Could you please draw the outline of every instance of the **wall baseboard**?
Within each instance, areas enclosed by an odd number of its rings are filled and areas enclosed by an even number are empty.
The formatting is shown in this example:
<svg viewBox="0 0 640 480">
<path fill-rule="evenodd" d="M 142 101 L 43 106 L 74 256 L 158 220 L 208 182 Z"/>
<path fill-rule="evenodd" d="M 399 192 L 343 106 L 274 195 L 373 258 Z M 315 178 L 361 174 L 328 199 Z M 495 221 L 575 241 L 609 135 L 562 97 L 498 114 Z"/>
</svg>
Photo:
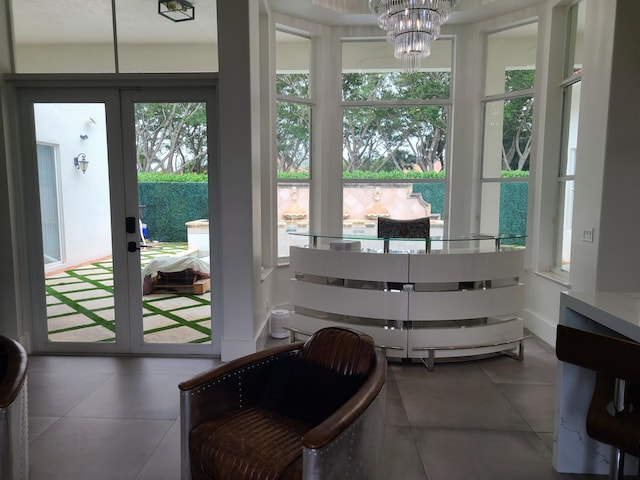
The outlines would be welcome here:
<svg viewBox="0 0 640 480">
<path fill-rule="evenodd" d="M 530 311 L 526 310 L 523 312 L 523 316 L 525 323 L 525 328 L 527 329 L 551 346 L 555 348 L 556 338 L 556 331 L 557 323 L 541 317 Z"/>
</svg>

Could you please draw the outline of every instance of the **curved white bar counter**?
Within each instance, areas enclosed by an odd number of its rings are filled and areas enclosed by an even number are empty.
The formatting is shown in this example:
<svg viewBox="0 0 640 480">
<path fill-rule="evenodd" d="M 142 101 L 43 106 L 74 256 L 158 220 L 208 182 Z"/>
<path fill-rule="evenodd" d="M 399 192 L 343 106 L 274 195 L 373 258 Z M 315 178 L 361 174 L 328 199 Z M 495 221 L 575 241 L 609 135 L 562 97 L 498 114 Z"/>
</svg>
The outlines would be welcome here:
<svg viewBox="0 0 640 480">
<path fill-rule="evenodd" d="M 288 326 L 292 331 L 310 334 L 323 327 L 331 325 L 345 325 L 369 333 L 389 357 L 420 358 L 432 369 L 437 359 L 472 356 L 503 352 L 522 358 L 523 320 L 518 316 L 523 306 L 523 288 L 519 281 L 523 262 L 524 248 L 501 248 L 499 240 L 503 237 L 481 236 L 441 240 L 444 250 L 425 253 L 425 240 L 398 240 L 404 249 L 393 253 L 382 253 L 382 240 L 362 237 L 347 245 L 355 247 L 356 251 L 336 250 L 345 248 L 345 239 L 310 235 L 310 248 L 290 247 L 290 262 L 293 310 Z M 370 248 L 360 249 L 357 242 L 372 244 L 379 242 L 380 249 Z"/>
</svg>

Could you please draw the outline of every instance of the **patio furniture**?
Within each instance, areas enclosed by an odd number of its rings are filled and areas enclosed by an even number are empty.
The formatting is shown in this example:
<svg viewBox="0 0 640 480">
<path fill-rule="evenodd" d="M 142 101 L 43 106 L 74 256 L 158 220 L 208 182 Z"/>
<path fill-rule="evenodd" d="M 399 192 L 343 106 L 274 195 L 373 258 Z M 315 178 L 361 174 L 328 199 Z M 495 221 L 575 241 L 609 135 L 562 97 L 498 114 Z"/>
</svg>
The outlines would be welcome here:
<svg viewBox="0 0 640 480">
<path fill-rule="evenodd" d="M 236 480 L 273 479 L 364 479 L 371 476 L 382 439 L 386 373 L 386 359 L 380 352 L 376 353 L 372 337 L 344 328 L 331 327 L 318 331 L 305 342 L 298 342 L 273 348 L 237 359 L 180 384 L 181 398 L 182 479 L 232 479 Z"/>
<path fill-rule="evenodd" d="M 27 375 L 27 355 L 24 349 L 16 340 L 0 335 L 0 478 L 5 479 L 20 480 L 29 478 L 28 458 L 27 397 L 26 379 Z"/>
<path fill-rule="evenodd" d="M 209 257 L 167 256 L 169 257 L 156 257 L 147 264 L 142 273 L 143 289 L 143 295 L 160 292 L 195 294 L 202 294 L 210 290 L 210 266 Z"/>
<path fill-rule="evenodd" d="M 386 254 L 389 250 L 389 240 L 396 238 L 424 238 L 426 242 L 426 251 L 429 251 L 430 222 L 430 218 L 426 217 L 415 219 L 404 220 L 387 218 L 383 217 L 378 217 L 377 237 L 384 239 L 384 251 Z"/>
</svg>

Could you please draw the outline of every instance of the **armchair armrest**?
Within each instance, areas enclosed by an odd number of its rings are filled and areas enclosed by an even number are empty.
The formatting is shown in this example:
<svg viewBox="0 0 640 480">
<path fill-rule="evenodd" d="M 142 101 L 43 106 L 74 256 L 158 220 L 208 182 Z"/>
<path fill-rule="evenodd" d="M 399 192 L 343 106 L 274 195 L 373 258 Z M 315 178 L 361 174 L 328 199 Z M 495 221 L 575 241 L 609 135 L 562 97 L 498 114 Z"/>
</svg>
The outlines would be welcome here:
<svg viewBox="0 0 640 480">
<path fill-rule="evenodd" d="M 14 401 L 20 392 L 27 375 L 27 354 L 23 347 L 16 341 L 8 337 L 0 336 L 0 354 L 4 357 L 4 361 L 0 362 L 4 367 L 0 373 L 0 409 L 8 408 Z"/>
<path fill-rule="evenodd" d="M 27 366 L 28 358 L 25 350 L 18 342 L 8 337 L 0 336 L 0 478 L 9 478 L 17 480 L 27 479 L 29 475 L 28 450 L 28 430 L 27 426 L 28 412 Z"/>
<path fill-rule="evenodd" d="M 375 468 L 384 432 L 384 410 L 385 406 L 387 365 L 386 358 L 381 352 L 376 352 L 376 361 L 375 366 L 357 393 L 333 414 L 320 424 L 304 435 L 302 439 L 304 454 L 304 479 L 350 478 L 370 478 Z M 357 464 L 352 459 L 361 459 Z"/>
</svg>

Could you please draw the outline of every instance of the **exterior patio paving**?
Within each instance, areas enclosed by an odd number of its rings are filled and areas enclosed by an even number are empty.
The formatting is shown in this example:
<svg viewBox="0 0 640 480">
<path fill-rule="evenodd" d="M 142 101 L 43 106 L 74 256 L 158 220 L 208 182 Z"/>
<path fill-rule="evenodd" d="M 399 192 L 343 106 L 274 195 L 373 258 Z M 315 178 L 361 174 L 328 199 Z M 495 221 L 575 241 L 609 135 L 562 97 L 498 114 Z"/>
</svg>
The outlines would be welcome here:
<svg viewBox="0 0 640 480">
<path fill-rule="evenodd" d="M 49 339 L 58 342 L 114 342 L 115 335 L 112 261 L 101 259 L 94 263 L 55 273 L 45 278 Z M 147 295 L 143 297 L 143 319 L 144 341 L 148 343 L 209 343 L 211 339 L 211 292 L 200 295 L 191 295 L 166 293 Z M 141 252 L 142 269 L 154 257 L 184 254 L 187 248 L 186 244 L 167 244 L 154 247 Z"/>
</svg>

